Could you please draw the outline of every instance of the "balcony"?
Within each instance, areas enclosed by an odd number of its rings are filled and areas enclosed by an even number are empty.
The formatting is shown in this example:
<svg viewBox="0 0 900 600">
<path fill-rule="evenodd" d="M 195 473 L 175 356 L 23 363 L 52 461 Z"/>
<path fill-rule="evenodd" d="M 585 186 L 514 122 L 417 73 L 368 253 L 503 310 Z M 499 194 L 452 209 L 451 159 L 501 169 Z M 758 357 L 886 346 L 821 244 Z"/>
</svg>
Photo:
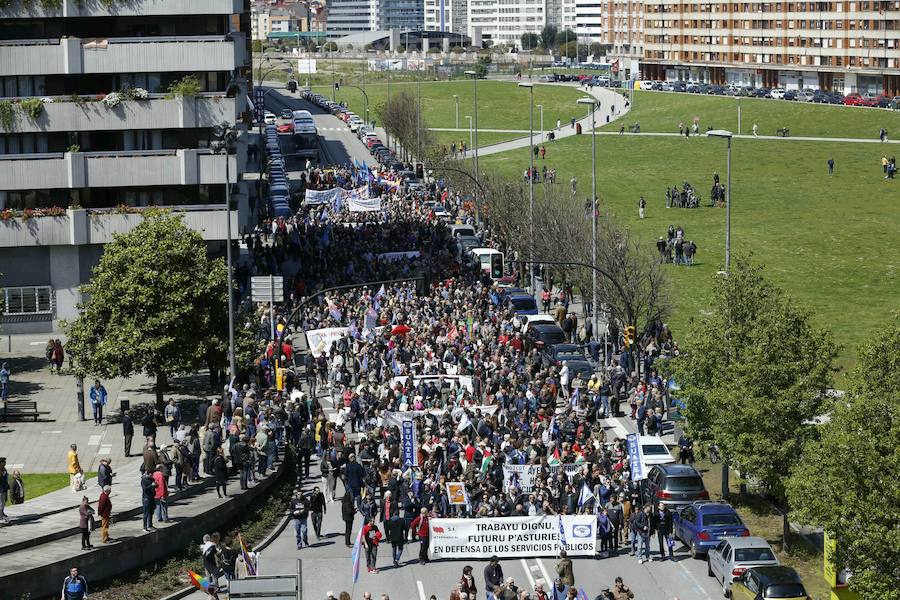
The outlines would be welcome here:
<svg viewBox="0 0 900 600">
<path fill-rule="evenodd" d="M 75 0 L 62 0 L 59 7 L 43 8 L 42 3 L 35 1 L 29 6 L 23 6 L 23 2 L 14 2 L 0 10 L 0 19 L 19 18 L 99 17 L 151 16 L 172 15 L 227 15 L 245 12 L 244 0 L 141 0 L 133 2 L 117 2 L 113 7 L 106 7 L 100 2 L 87 2 Z"/>
<path fill-rule="evenodd" d="M 0 41 L 0 76 L 156 72 L 175 72 L 230 71 L 247 63 L 246 48 L 243 33 L 232 33 L 225 36 L 192 36 L 85 39 L 74 38 Z"/>
<path fill-rule="evenodd" d="M 0 155 L 0 188 L 7 190 L 56 189 L 72 189 L 90 187 L 121 187 L 214 184 L 225 183 L 226 169 L 225 156 L 202 149 L 172 150 L 128 152 L 75 152 L 44 154 Z M 228 155 L 231 183 L 237 182 L 237 155 Z"/>
<path fill-rule="evenodd" d="M 126 233 L 135 227 L 143 217 L 138 209 L 131 213 L 121 213 L 116 210 L 94 211 L 68 209 L 63 216 L 46 216 L 24 219 L 17 217 L 0 221 L 0 248 L 63 245 L 102 244 L 112 242 L 114 234 Z M 183 218 L 186 225 L 201 234 L 205 241 L 226 240 L 227 225 L 224 205 L 203 205 L 199 206 L 182 206 L 171 211 Z M 238 230 L 238 211 L 231 210 L 232 230 L 235 234 Z"/>
<path fill-rule="evenodd" d="M 155 94 L 146 100 L 124 101 L 112 108 L 100 101 L 86 102 L 73 102 L 70 97 L 55 97 L 53 102 L 44 102 L 42 114 L 36 119 L 29 119 L 20 112 L 11 132 L 23 133 L 127 130 L 150 129 L 176 129 L 212 127 L 224 121 L 235 123 L 239 114 L 245 110 L 245 98 L 229 98 L 213 94 L 205 94 L 196 98 L 168 98 L 160 94 Z"/>
</svg>

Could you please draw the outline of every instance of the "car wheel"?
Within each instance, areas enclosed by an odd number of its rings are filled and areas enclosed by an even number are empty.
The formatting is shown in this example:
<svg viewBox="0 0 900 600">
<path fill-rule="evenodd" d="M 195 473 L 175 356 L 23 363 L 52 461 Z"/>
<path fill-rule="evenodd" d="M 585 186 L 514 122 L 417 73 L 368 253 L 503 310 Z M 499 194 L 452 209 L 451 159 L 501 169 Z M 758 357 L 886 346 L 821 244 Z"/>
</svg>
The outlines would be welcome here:
<svg viewBox="0 0 900 600">
<path fill-rule="evenodd" d="M 723 596 L 728 599 L 731 595 L 731 591 L 726 583 L 726 578 L 727 577 L 723 576 L 722 583 L 722 590 Z"/>
<path fill-rule="evenodd" d="M 690 552 L 691 556 L 693 559 L 697 559 L 699 555 L 696 547 L 693 541 L 690 545 Z"/>
<path fill-rule="evenodd" d="M 714 577 L 714 574 L 711 568 L 711 565 L 708 561 L 707 572 L 708 577 Z"/>
</svg>

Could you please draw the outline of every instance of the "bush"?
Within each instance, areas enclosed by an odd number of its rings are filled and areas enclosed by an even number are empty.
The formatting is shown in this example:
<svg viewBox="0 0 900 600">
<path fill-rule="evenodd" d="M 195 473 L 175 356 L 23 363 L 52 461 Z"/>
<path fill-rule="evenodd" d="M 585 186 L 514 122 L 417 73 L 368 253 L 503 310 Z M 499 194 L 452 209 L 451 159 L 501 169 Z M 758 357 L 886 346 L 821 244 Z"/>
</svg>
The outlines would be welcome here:
<svg viewBox="0 0 900 600">
<path fill-rule="evenodd" d="M 181 79 L 170 84 L 168 91 L 168 98 L 182 97 L 181 98 L 189 97 L 193 98 L 201 93 L 200 81 L 196 75 L 191 74 L 185 76 Z"/>
<path fill-rule="evenodd" d="M 42 100 L 38 98 L 29 98 L 21 101 L 20 103 L 21 107 L 28 117 L 33 120 L 39 118 L 42 113 L 43 113 L 44 109 Z"/>
</svg>

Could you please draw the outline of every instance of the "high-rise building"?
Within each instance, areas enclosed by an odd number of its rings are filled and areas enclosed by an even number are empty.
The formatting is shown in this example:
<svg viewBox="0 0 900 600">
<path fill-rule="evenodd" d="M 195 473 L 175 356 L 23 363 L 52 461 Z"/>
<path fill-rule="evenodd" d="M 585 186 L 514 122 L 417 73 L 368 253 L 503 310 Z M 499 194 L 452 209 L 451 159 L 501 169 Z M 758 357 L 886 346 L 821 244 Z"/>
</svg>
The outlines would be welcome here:
<svg viewBox="0 0 900 600">
<path fill-rule="evenodd" d="M 477 37 L 475 29 L 479 29 L 483 40 L 494 45 L 502 44 L 522 48 L 521 38 L 524 33 L 540 34 L 545 24 L 560 26 L 562 17 L 561 0 L 468 0 L 467 34 L 474 39 Z"/>
<path fill-rule="evenodd" d="M 645 2 L 641 0 L 602 0 L 601 12 L 602 16 L 601 41 L 607 55 L 607 60 L 613 63 L 621 73 L 623 78 L 637 77 L 639 69 L 639 62 L 643 55 L 644 8 Z"/>
<path fill-rule="evenodd" d="M 424 29 L 431 31 L 445 31 L 464 35 L 468 34 L 468 0 L 424 0 Z"/>
<path fill-rule="evenodd" d="M 226 185 L 231 185 L 236 205 L 246 211 L 247 197 L 240 185 L 244 140 L 239 140 L 237 155 L 214 153 L 211 142 L 216 124 L 240 122 L 247 108 L 247 83 L 250 73 L 249 8 L 248 0 L 138 0 L 112 3 L 63 0 L 56 3 L 11 1 L 0 8 L 0 283 L 5 331 L 50 331 L 60 319 L 76 318 L 80 285 L 88 281 L 105 245 L 115 233 L 130 230 L 140 219 L 140 207 L 165 206 L 180 212 L 189 226 L 201 232 L 213 250 L 222 249 L 229 215 L 236 235 L 239 214 L 224 210 Z"/>
<path fill-rule="evenodd" d="M 843 92 L 900 93 L 900 6 L 896 1 L 876 0 L 839 0 L 822 2 L 802 1 L 726 2 L 646 2 L 645 7 L 643 77 L 655 79 L 677 79 L 772 87 L 832 89 Z"/>
<path fill-rule="evenodd" d="M 424 6 L 422 0 L 329 0 L 327 7 L 327 20 L 326 31 L 330 40 L 335 40 L 342 37 L 365 32 L 395 29 L 419 31 L 424 27 Z"/>
<path fill-rule="evenodd" d="M 576 34 L 578 43 L 588 44 L 602 42 L 602 0 L 562 0 L 560 24 L 560 30 L 569 30 Z"/>
</svg>

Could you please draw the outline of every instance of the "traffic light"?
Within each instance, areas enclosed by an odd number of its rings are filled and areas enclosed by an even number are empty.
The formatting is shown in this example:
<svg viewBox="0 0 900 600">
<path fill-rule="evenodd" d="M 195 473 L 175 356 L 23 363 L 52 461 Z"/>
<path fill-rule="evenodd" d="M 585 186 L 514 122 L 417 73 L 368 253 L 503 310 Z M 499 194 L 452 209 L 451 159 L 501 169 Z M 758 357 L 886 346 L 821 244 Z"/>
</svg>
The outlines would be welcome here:
<svg viewBox="0 0 900 600">
<path fill-rule="evenodd" d="M 334 82 L 334 88 L 336 91 L 340 89 L 340 84 L 336 82 L 335 84 Z"/>
<path fill-rule="evenodd" d="M 634 326 L 629 325 L 624 329 L 623 336 L 624 342 L 627 347 L 630 347 L 633 343 L 635 339 L 636 334 L 636 330 Z"/>
<path fill-rule="evenodd" d="M 424 167 L 422 162 L 416 162 L 415 165 L 415 174 L 417 179 L 421 182 L 424 178 Z"/>
<path fill-rule="evenodd" d="M 491 275 L 492 279 L 500 279 L 504 276 L 504 272 L 503 255 L 498 253 L 491 255 Z"/>
</svg>

